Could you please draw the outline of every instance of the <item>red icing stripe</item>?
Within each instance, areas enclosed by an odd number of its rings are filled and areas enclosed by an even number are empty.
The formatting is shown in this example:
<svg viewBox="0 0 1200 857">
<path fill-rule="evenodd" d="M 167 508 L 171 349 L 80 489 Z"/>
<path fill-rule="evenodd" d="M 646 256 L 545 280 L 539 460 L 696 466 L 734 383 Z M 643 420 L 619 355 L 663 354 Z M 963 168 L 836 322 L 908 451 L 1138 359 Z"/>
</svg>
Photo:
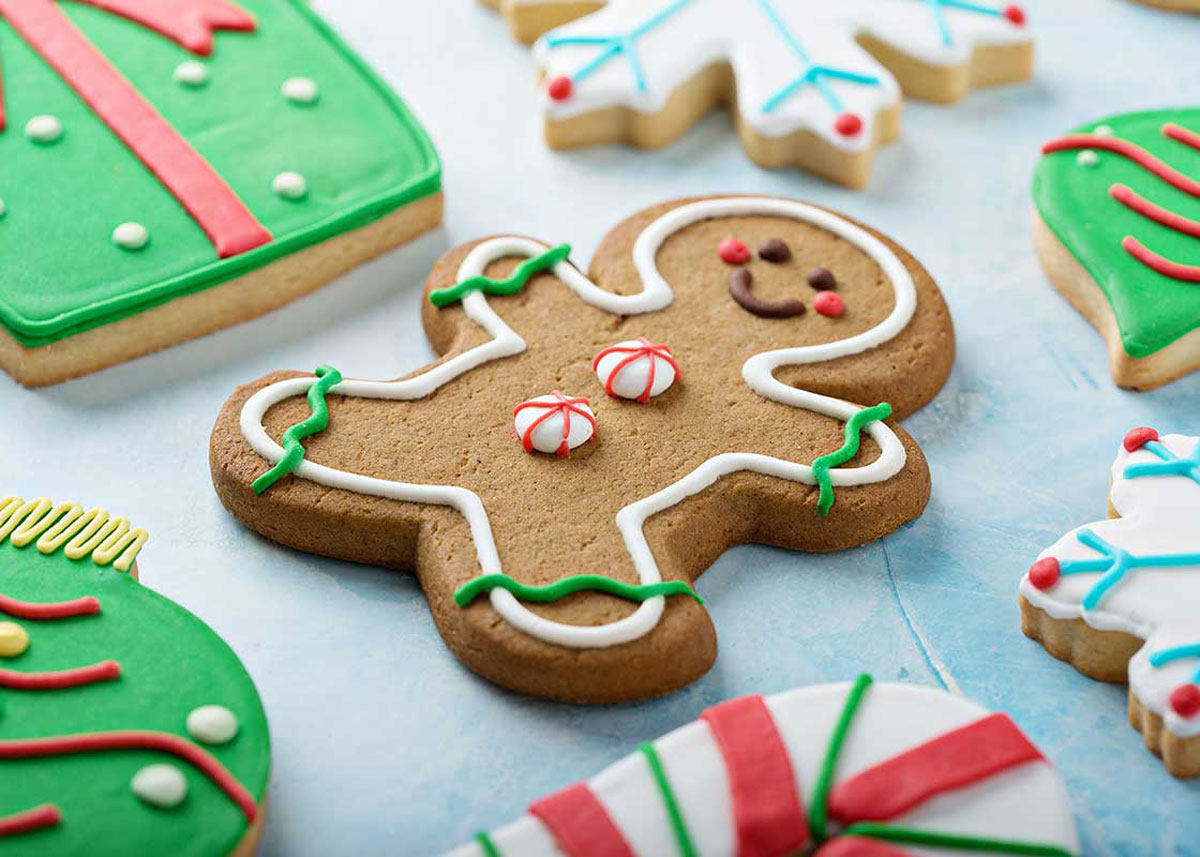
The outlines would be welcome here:
<svg viewBox="0 0 1200 857">
<path fill-rule="evenodd" d="M 37 830 L 56 826 L 61 823 L 62 815 L 57 807 L 51 804 L 46 804 L 26 811 L 14 814 L 0 819 L 0 838 L 16 835 Z"/>
<path fill-rule="evenodd" d="M 559 846 L 568 857 L 634 857 L 633 852 L 606 810 L 586 784 L 578 783 L 541 800 L 529 808 L 530 814 L 539 819 L 553 835 Z"/>
<path fill-rule="evenodd" d="M 1188 265 L 1171 261 L 1148 249 L 1135 238 L 1127 235 L 1122 242 L 1122 247 L 1131 255 L 1143 264 L 1159 273 L 1171 278 L 1187 282 L 1200 283 L 1200 266 Z"/>
<path fill-rule="evenodd" d="M 1125 185 L 1117 183 L 1110 188 L 1110 195 L 1127 207 L 1144 217 L 1176 231 L 1194 237 L 1200 238 L 1200 221 L 1193 220 L 1150 202 Z"/>
<path fill-rule="evenodd" d="M 767 857 L 796 851 L 810 839 L 805 811 L 801 803 L 790 758 L 769 709 L 761 696 L 755 695 L 724 702 L 705 711 L 701 716 L 711 730 L 723 757 L 729 778 L 737 842 L 737 857 Z"/>
<path fill-rule="evenodd" d="M 940 794 L 977 783 L 1015 766 L 1042 760 L 1042 755 L 1006 715 L 997 713 L 940 736 L 864 771 L 834 788 L 829 798 L 829 817 L 845 823 L 890 820 Z"/>
<path fill-rule="evenodd" d="M 269 242 L 272 237 L 212 167 L 178 133 L 96 49 L 52 0 L 0 0 L 0 15 L 51 65 L 101 119 L 169 190 L 210 238 L 220 258 L 237 255 Z M 179 12 L 178 0 L 173 0 L 162 9 Z M 133 8 L 136 4 L 122 0 L 114 6 Z M 183 26 L 189 33 L 195 17 Z"/>
<path fill-rule="evenodd" d="M 59 671 L 36 673 L 24 673 L 10 670 L 0 669 L 0 687 L 21 690 L 52 690 L 69 688 L 98 682 L 116 680 L 120 674 L 120 667 L 116 661 L 108 660 L 86 667 Z"/>
<path fill-rule="evenodd" d="M 1156 176 L 1180 190 L 1193 196 L 1200 197 L 1200 183 L 1172 168 L 1141 147 L 1126 140 L 1089 134 L 1073 134 L 1046 143 L 1043 147 L 1043 154 L 1049 154 L 1060 151 L 1084 149 L 1104 150 L 1123 156 L 1133 161 Z"/>
<path fill-rule="evenodd" d="M 0 594 L 0 612 L 24 619 L 37 620 L 55 619 L 97 614 L 101 608 L 100 602 L 95 598 L 90 596 L 70 601 L 40 604 L 21 601 Z"/>
<path fill-rule="evenodd" d="M 223 0 L 78 0 L 93 6 L 121 16 L 166 36 L 192 52 L 202 55 L 210 54 L 213 47 L 213 30 L 254 31 L 255 17 Z"/>
<path fill-rule="evenodd" d="M 901 849 L 889 843 L 864 837 L 849 836 L 837 838 L 829 841 L 818 850 L 813 857 L 910 857 L 910 852 Z"/>
<path fill-rule="evenodd" d="M 1162 132 L 1165 136 L 1200 150 L 1200 135 L 1175 123 L 1168 123 L 1163 126 Z"/>
<path fill-rule="evenodd" d="M 171 754 L 190 764 L 204 774 L 228 796 L 243 812 L 249 823 L 254 823 L 258 812 L 257 803 L 248 790 L 215 758 L 189 741 L 174 735 L 149 731 L 117 731 L 52 738 L 0 740 L 0 759 L 22 759 L 121 750 L 150 750 Z"/>
</svg>

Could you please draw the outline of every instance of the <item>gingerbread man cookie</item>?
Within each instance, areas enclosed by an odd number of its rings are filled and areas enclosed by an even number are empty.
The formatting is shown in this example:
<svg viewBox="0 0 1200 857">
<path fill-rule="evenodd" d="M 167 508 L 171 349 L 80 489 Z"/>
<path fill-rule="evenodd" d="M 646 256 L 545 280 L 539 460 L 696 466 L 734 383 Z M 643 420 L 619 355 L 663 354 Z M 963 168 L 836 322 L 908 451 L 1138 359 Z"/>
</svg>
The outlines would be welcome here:
<svg viewBox="0 0 1200 857">
<path fill-rule="evenodd" d="M 1144 734 L 1147 747 L 1162 756 L 1168 771 L 1178 777 L 1200 777 L 1200 620 L 1195 609 L 1200 601 L 1200 532 L 1195 524 L 1200 511 L 1200 439 L 1178 435 L 1159 436 L 1152 428 L 1139 428 L 1128 433 L 1113 464 L 1109 519 L 1074 529 L 1041 554 L 1020 583 L 1023 630 L 1055 656 L 1070 662 L 1086 675 L 1104 681 L 1129 682 L 1129 721 Z"/>
<path fill-rule="evenodd" d="M 705 711 L 698 720 L 650 742 L 585 783 L 579 783 L 531 804 L 527 815 L 452 852 L 448 857 L 564 857 L 693 855 L 779 857 L 806 853 L 823 857 L 905 857 L 917 854 L 958 855 L 999 854 L 1065 857 L 1081 853 L 1069 798 L 1058 774 L 1010 718 L 940 690 L 897 684 L 876 684 L 863 675 L 855 683 L 809 687 L 767 697 L 751 696 L 723 702 Z"/>
<path fill-rule="evenodd" d="M 254 685 L 233 652 L 201 620 L 137 582 L 135 560 L 148 534 L 99 508 L 6 496 L 0 500 L 0 854 L 117 857 L 136 854 L 189 854 L 201 857 L 250 857 L 261 832 L 270 757 L 267 723 Z"/>
<path fill-rule="evenodd" d="M 972 87 L 1024 80 L 1032 74 L 1033 45 L 1020 7 L 953 0 L 838 0 L 610 0 L 601 10 L 545 34 L 533 48 L 542 78 L 539 97 L 549 146 L 561 149 L 616 141 L 653 149 L 671 143 L 715 107 L 728 105 L 743 145 L 754 162 L 769 168 L 797 166 L 856 189 L 867 184 L 877 148 L 898 138 L 901 94 L 946 103 L 960 101 Z M 561 5 L 515 3 L 513 10 L 559 9 Z"/>
<path fill-rule="evenodd" d="M 691 584 L 728 546 L 753 540 L 801 550 L 838 550 L 874 540 L 919 515 L 930 492 L 927 467 L 915 443 L 885 419 L 921 408 L 943 384 L 953 360 L 953 333 L 946 305 L 925 270 L 894 243 L 834 213 L 797 201 L 762 197 L 715 197 L 665 203 L 632 216 L 608 234 L 585 276 L 566 259 L 568 248 L 519 237 L 493 237 L 448 252 L 428 279 L 423 324 L 441 360 L 398 381 L 345 380 L 327 366 L 314 377 L 279 372 L 241 389 L 225 404 L 212 437 L 211 462 L 216 489 L 227 508 L 250 527 L 284 544 L 340 558 L 416 570 L 443 638 L 469 667 L 504 686 L 576 702 L 622 700 L 669 692 L 703 675 L 716 657 L 715 633 Z M 836 292 L 842 312 L 820 312 L 816 297 Z M 770 311 L 783 303 L 799 304 L 783 318 Z"/>
</svg>

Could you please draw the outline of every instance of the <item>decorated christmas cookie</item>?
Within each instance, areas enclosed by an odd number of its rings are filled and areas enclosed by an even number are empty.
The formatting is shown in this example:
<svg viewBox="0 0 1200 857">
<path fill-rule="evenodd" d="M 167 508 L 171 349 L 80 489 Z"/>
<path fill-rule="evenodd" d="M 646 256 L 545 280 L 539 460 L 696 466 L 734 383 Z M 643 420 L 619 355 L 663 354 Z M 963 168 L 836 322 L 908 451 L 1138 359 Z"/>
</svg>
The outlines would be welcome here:
<svg viewBox="0 0 1200 857">
<path fill-rule="evenodd" d="M 502 12 L 508 21 L 514 37 L 527 44 L 531 44 L 541 35 L 549 30 L 602 8 L 605 0 L 481 0 L 484 4 Z"/>
<path fill-rule="evenodd" d="M 1200 188 L 1200 109 L 1182 109 L 1119 115 L 1091 123 L 1047 143 L 1032 186 L 1036 206 L 1035 241 L 1043 266 L 1054 285 L 1100 330 L 1108 345 L 1112 377 L 1120 386 L 1151 390 L 1200 367 Z"/>
<path fill-rule="evenodd" d="M 959 101 L 973 87 L 1028 79 L 1032 71 L 1032 42 L 1020 6 L 953 0 L 658 0 L 610 0 L 602 9 L 545 34 L 533 49 L 543 77 L 539 94 L 549 146 L 562 148 L 621 141 L 650 149 L 668 144 L 715 107 L 729 105 L 740 137 L 751 158 L 765 167 L 797 166 L 854 188 L 867 184 L 877 147 L 898 137 L 901 94 L 943 102 Z M 549 21 L 568 10 L 578 15 L 597 3 L 510 2 L 505 6 L 519 32 L 527 32 L 531 21 Z"/>
<path fill-rule="evenodd" d="M 691 583 L 729 546 L 754 540 L 802 550 L 836 550 L 872 541 L 919 515 L 930 492 L 926 463 L 914 442 L 887 420 L 925 405 L 946 379 L 954 353 L 951 323 L 939 291 L 924 270 L 893 242 L 830 211 L 786 199 L 717 197 L 666 203 L 634 215 L 608 234 L 586 276 L 566 259 L 567 248 L 520 237 L 496 237 L 461 247 L 445 255 L 428 280 L 423 322 L 440 360 L 397 381 L 344 380 L 328 366 L 313 376 L 279 372 L 237 391 L 218 418 L 210 450 L 215 486 L 226 507 L 247 525 L 284 544 L 332 556 L 416 571 L 444 639 L 471 668 L 500 684 L 530 693 L 577 701 L 632 699 L 671 691 L 703 675 L 716 657 L 715 632 Z M 756 301 L 812 303 L 820 293 L 804 277 L 817 266 L 834 272 L 846 312 L 833 318 L 813 312 L 775 317 L 746 306 L 729 292 L 731 276 L 751 272 Z M 788 261 L 723 260 L 719 247 L 731 238 L 753 248 L 773 239 L 791 248 Z"/>
<path fill-rule="evenodd" d="M 259 837 L 270 761 L 267 725 L 254 685 L 235 655 L 211 630 L 185 610 L 137 583 L 134 560 L 148 535 L 101 509 L 8 496 L 0 500 L 0 853 L 28 855 L 95 855 L 99 857 L 140 854 L 251 855 Z"/>
<path fill-rule="evenodd" d="M 1138 0 L 1136 1 L 1152 6 L 1174 11 L 1195 12 L 1200 13 L 1200 0 Z"/>
<path fill-rule="evenodd" d="M 1083 673 L 1099 680 L 1130 683 L 1129 710 L 1130 722 L 1144 734 L 1147 747 L 1162 756 L 1168 771 L 1178 777 L 1200 777 L 1200 620 L 1196 610 L 1200 593 L 1200 532 L 1195 524 L 1200 511 L 1200 440 L 1173 434 L 1160 438 L 1152 428 L 1138 428 L 1127 434 L 1112 468 L 1110 519 L 1076 528 L 1039 556 L 1019 585 L 1024 633 L 1042 643 L 1050 653 L 1075 665 Z"/>
<path fill-rule="evenodd" d="M 765 698 L 757 695 L 726 701 L 707 710 L 696 721 L 647 744 L 591 779 L 533 803 L 525 816 L 450 853 L 449 857 L 530 857 L 607 855 L 662 857 L 670 855 L 868 857 L 1003 854 L 1067 857 L 1080 852 L 1068 795 L 1053 768 L 1010 718 L 943 691 L 898 684 L 875 684 L 864 675 L 857 682 L 800 689 Z"/>
<path fill-rule="evenodd" d="M 257 315 L 321 286 L 356 264 L 430 228 L 440 220 L 440 167 L 429 140 L 405 107 L 300 0 L 0 0 L 0 163 L 6 165 L 0 183 L 0 366 L 28 386 L 52 383 L 117 363 Z"/>
</svg>

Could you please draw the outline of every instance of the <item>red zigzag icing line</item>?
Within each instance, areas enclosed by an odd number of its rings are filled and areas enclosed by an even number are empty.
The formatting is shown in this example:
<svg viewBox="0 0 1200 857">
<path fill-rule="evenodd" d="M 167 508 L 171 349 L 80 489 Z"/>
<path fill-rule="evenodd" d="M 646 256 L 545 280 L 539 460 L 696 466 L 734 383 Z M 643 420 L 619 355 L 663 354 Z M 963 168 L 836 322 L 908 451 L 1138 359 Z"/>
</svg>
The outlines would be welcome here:
<svg viewBox="0 0 1200 857">
<path fill-rule="evenodd" d="M 1043 155 L 1061 151 L 1087 149 L 1108 151 L 1122 156 L 1136 163 L 1157 177 L 1189 195 L 1200 198 L 1200 183 L 1179 172 L 1162 161 L 1140 146 L 1125 140 L 1091 134 L 1077 134 L 1066 136 L 1046 143 L 1043 147 Z"/>
</svg>

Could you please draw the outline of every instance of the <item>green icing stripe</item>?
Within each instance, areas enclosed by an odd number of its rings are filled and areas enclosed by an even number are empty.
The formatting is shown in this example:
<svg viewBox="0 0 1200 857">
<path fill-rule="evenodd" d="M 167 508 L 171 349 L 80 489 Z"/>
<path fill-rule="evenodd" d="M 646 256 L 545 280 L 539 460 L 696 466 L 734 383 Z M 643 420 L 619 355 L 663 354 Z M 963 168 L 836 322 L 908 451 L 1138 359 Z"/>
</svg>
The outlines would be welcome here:
<svg viewBox="0 0 1200 857">
<path fill-rule="evenodd" d="M 810 828 L 817 843 L 825 841 L 827 834 L 828 797 L 832 787 L 837 761 L 856 712 L 868 687 L 873 683 L 873 678 L 867 674 L 861 674 L 856 680 L 848 696 L 837 724 L 829 742 L 814 790 L 810 815 Z"/>
<path fill-rule="evenodd" d="M 819 487 L 818 511 L 822 515 L 828 515 L 834 503 L 834 491 L 829 471 L 846 463 L 858 453 L 860 446 L 860 433 L 868 423 L 886 419 L 892 415 L 892 409 L 889 403 L 882 403 L 876 406 L 859 411 L 845 424 L 845 444 L 836 452 L 819 457 L 812 463 L 812 471 Z"/>
<path fill-rule="evenodd" d="M 475 839 L 486 857 L 502 857 L 502 854 L 491 838 L 488 833 L 482 831 L 477 833 Z"/>
<path fill-rule="evenodd" d="M 652 743 L 647 742 L 640 745 L 639 750 L 645 757 L 662 798 L 680 853 L 684 857 L 696 857 L 697 852 L 693 844 L 679 805 L 672 789 L 661 761 Z"/>
<path fill-rule="evenodd" d="M 451 287 L 430 292 L 429 301 L 436 307 L 441 308 L 460 301 L 471 291 L 480 291 L 485 294 L 505 296 L 517 293 L 525 286 L 532 275 L 552 267 L 567 258 L 570 252 L 570 244 L 561 244 L 535 257 L 530 258 L 520 264 L 509 277 L 502 280 L 491 279 L 481 275 L 470 278 Z"/>
<path fill-rule="evenodd" d="M 861 836 L 884 841 L 951 849 L 999 854 L 1030 855 L 1037 857 L 1072 857 L 1071 852 L 1057 846 L 1035 843 L 947 834 L 866 822 L 851 825 L 842 832 L 842 836 Z"/>
<path fill-rule="evenodd" d="M 454 594 L 454 602 L 461 607 L 466 607 L 481 595 L 496 588 L 505 589 L 521 600 L 534 603 L 550 603 L 572 594 L 584 591 L 597 591 L 631 601 L 642 601 L 658 596 L 687 595 L 702 605 L 703 601 L 690 585 L 682 581 L 666 581 L 654 584 L 642 585 L 627 584 L 602 575 L 586 574 L 568 577 L 544 586 L 530 586 L 522 584 L 505 574 L 499 573 L 477 577 L 460 587 Z"/>
<path fill-rule="evenodd" d="M 324 364 L 316 369 L 317 381 L 308 388 L 307 399 L 312 413 L 307 419 L 287 429 L 282 436 L 282 444 L 285 454 L 270 470 L 258 477 L 252 484 L 254 491 L 260 495 L 283 477 L 297 468 L 306 454 L 300 440 L 323 431 L 328 427 L 329 414 L 325 396 L 328 391 L 342 380 L 341 372 Z"/>
</svg>

